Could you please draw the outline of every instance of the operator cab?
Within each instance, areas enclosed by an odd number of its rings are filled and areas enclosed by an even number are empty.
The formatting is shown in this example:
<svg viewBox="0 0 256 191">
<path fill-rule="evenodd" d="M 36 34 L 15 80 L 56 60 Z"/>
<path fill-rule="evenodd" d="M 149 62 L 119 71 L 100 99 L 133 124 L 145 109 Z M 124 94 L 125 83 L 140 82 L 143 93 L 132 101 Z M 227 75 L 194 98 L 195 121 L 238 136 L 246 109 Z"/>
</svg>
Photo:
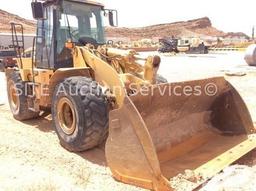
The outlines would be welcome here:
<svg viewBox="0 0 256 191">
<path fill-rule="evenodd" d="M 115 10 L 105 10 L 102 4 L 89 2 L 81 0 L 63 0 L 61 1 L 45 1 L 44 3 L 38 2 L 33 2 L 32 7 L 34 18 L 38 20 L 37 25 L 36 50 L 35 61 L 37 68 L 51 69 L 55 69 L 73 67 L 73 60 L 71 50 L 65 46 L 67 42 L 71 42 L 78 46 L 84 46 L 89 43 L 96 47 L 99 45 L 105 44 L 105 38 L 103 20 L 103 15 L 109 15 L 109 20 L 111 25 L 114 26 L 114 17 Z"/>
</svg>

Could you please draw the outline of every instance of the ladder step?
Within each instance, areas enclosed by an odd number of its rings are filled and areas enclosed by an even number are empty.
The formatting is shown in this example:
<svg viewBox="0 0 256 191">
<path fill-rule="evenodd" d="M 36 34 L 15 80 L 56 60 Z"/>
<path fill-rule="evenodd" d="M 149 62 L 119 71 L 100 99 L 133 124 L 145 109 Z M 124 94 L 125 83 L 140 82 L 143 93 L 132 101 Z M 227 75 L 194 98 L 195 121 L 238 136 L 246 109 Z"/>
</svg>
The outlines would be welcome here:
<svg viewBox="0 0 256 191">
<path fill-rule="evenodd" d="M 14 49 L 17 53 L 17 58 L 21 59 L 20 60 L 21 68 L 23 68 L 22 58 L 22 54 L 23 54 L 25 50 L 24 49 L 24 28 L 22 24 L 15 23 L 11 23 L 12 40 L 13 47 Z"/>
</svg>

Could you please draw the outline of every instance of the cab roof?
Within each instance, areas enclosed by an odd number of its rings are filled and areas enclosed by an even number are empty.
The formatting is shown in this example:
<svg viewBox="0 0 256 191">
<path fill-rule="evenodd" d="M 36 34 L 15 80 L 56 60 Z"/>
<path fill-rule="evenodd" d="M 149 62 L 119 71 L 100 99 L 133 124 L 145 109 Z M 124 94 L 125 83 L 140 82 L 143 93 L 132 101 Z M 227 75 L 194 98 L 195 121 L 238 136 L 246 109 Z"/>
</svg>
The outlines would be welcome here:
<svg viewBox="0 0 256 191">
<path fill-rule="evenodd" d="M 93 0 L 68 0 L 66 1 L 76 2 L 88 4 L 99 6 L 104 7 L 104 5 L 103 4 Z"/>
<path fill-rule="evenodd" d="M 97 6 L 104 7 L 104 4 L 98 2 L 94 0 L 68 0 L 66 1 L 75 2 L 87 4 L 93 5 Z M 44 1 L 46 3 L 57 3 L 61 0 L 41 0 Z"/>
</svg>

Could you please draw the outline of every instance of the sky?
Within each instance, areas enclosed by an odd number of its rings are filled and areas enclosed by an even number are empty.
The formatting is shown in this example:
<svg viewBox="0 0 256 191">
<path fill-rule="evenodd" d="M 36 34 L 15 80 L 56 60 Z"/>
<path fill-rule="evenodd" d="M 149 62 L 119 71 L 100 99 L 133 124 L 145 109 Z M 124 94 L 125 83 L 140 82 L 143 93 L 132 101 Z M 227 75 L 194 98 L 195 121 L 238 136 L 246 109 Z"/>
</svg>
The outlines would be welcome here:
<svg viewBox="0 0 256 191">
<path fill-rule="evenodd" d="M 194 19 L 207 16 L 211 19 L 213 26 L 225 32 L 243 32 L 251 36 L 253 26 L 256 26 L 256 0 L 184 0 L 158 0 L 154 1 L 146 0 L 98 0 L 105 4 L 107 8 L 117 9 L 119 16 L 119 26 L 126 27 L 137 27 L 165 23 Z M 2 9 L 28 19 L 32 19 L 32 15 L 30 5 L 31 0 L 0 0 L 0 9 Z"/>
</svg>

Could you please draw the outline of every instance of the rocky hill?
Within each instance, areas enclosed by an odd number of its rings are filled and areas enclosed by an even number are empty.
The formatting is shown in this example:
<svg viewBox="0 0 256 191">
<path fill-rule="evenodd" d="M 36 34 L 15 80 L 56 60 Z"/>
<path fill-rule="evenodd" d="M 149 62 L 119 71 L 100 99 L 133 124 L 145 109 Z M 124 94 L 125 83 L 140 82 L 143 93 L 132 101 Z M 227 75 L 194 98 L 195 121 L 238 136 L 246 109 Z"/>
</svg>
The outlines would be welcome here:
<svg viewBox="0 0 256 191">
<path fill-rule="evenodd" d="M 154 25 L 145 27 L 137 28 L 108 28 L 106 29 L 107 33 L 107 36 L 114 37 L 130 37 L 134 39 L 134 40 L 144 38 L 153 38 L 157 37 L 174 36 L 180 37 L 201 36 L 203 35 L 208 36 L 223 36 L 226 34 L 225 33 L 213 27 L 212 26 L 210 19 L 206 17 L 202 18 L 193 20 L 177 22 L 173 23 Z"/>
<path fill-rule="evenodd" d="M 180 37 L 220 37 L 229 38 L 236 37 L 234 38 L 241 37 L 248 38 L 248 36 L 243 33 L 226 33 L 213 27 L 211 22 L 208 17 L 201 18 L 187 21 L 185 21 L 148 26 L 147 27 L 133 28 L 125 28 L 121 27 L 117 28 L 107 27 L 106 30 L 107 37 L 112 38 L 110 37 L 121 38 L 128 38 L 131 40 L 136 40 L 148 38 L 160 38 L 173 36 Z M 14 14 L 9 13 L 0 9 L 0 32 L 10 32 L 10 22 L 20 23 L 23 24 L 25 33 L 34 33 L 36 26 L 36 22 L 31 20 L 27 20 L 18 16 Z"/>
<path fill-rule="evenodd" d="M 224 37 L 224 38 L 228 37 L 232 38 L 233 37 L 241 37 L 248 38 L 247 34 L 241 33 L 226 33 L 213 27 L 211 22 L 209 18 L 207 17 L 191 20 L 172 23 L 162 24 L 149 26 L 145 27 L 135 28 L 106 28 L 107 36 L 110 36 L 108 37 L 130 38 L 133 40 L 148 38 L 158 38 L 174 36 L 179 37 Z"/>
<path fill-rule="evenodd" d="M 35 33 L 35 29 L 36 23 L 35 21 L 25 19 L 18 16 L 2 10 L 0 8 L 0 32 L 5 33 L 9 33 L 10 31 L 10 22 L 13 22 L 23 24 L 25 34 L 26 33 Z"/>
</svg>

